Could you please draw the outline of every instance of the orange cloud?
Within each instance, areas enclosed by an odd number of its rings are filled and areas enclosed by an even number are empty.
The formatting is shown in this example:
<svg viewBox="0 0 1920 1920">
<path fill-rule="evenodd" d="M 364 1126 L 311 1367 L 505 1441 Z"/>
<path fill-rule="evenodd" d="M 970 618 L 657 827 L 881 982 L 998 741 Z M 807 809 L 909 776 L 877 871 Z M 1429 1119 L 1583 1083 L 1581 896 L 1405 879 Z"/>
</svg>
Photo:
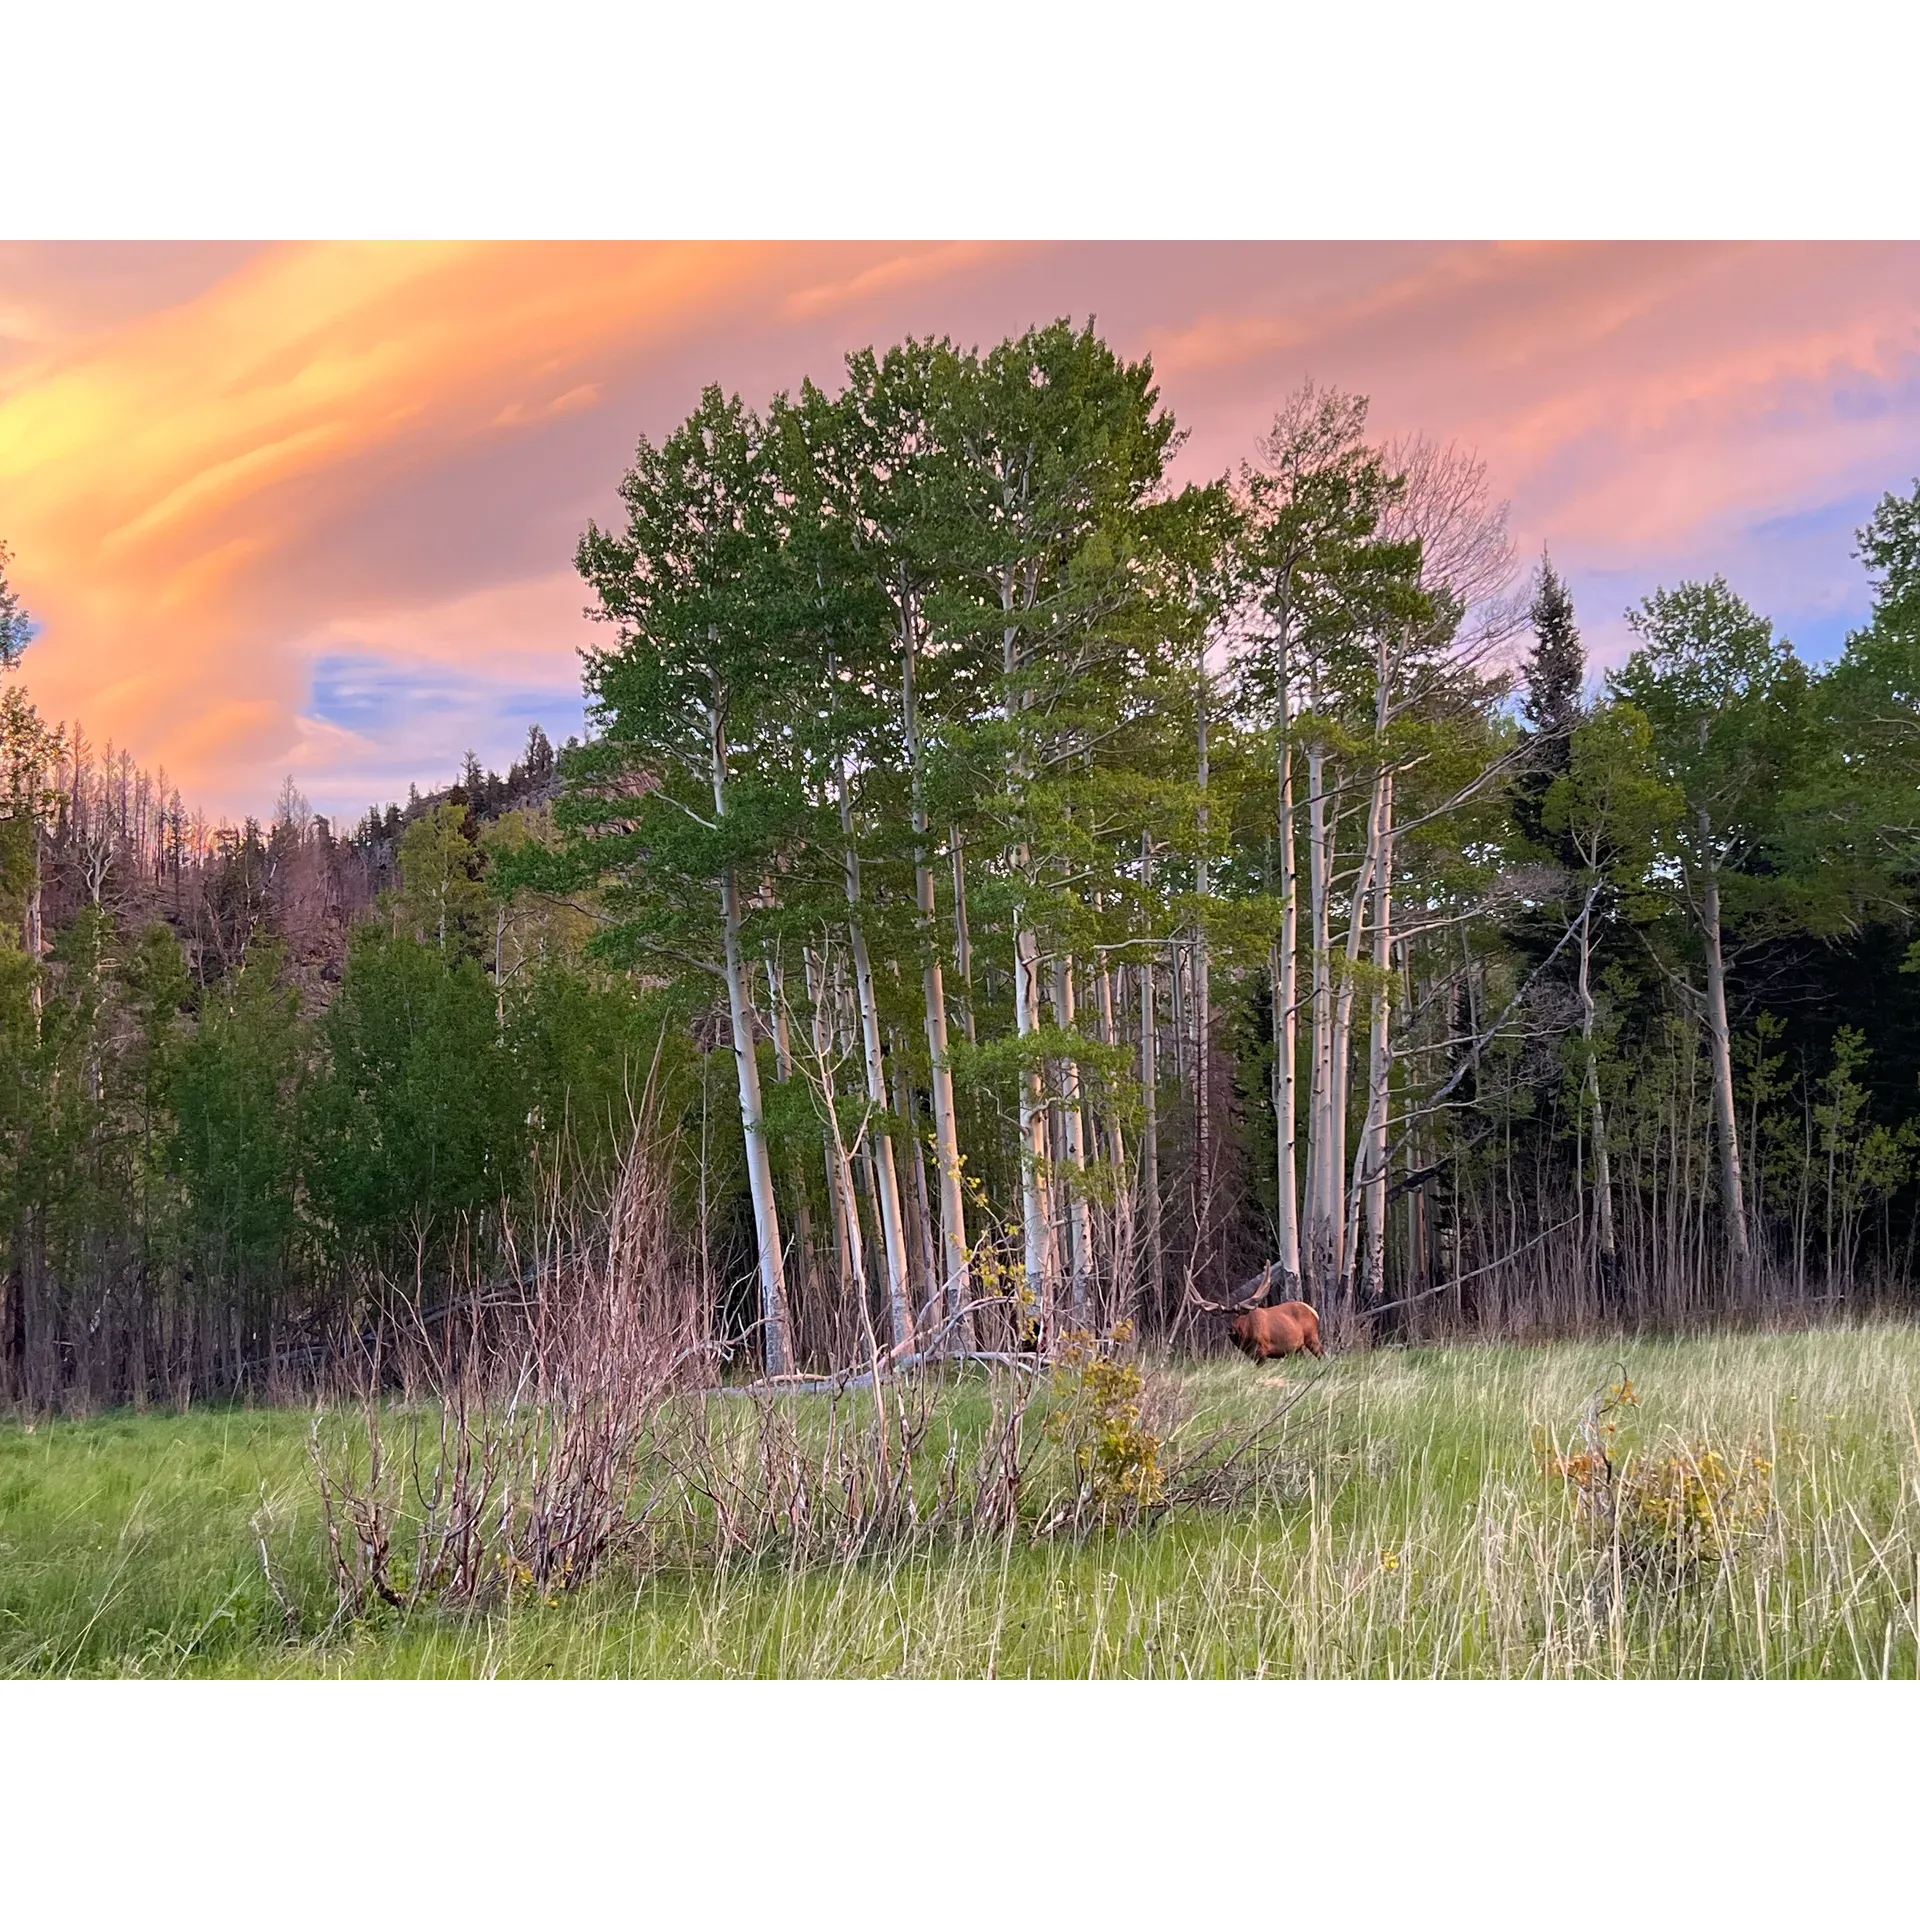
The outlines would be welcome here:
<svg viewBox="0 0 1920 1920">
<path fill-rule="evenodd" d="M 55 711 L 87 709 L 91 730 L 135 742 L 202 783 L 238 768 L 251 789 L 259 766 L 283 749 L 300 695 L 302 633 L 330 612 L 323 586 L 286 579 L 284 568 L 360 488 L 460 458 L 491 426 L 559 420 L 594 404 L 599 385 L 579 375 L 616 339 L 625 353 L 689 328 L 765 270 L 748 249 L 541 247 L 536 271 L 513 249 L 438 246 L 284 247 L 249 262 L 189 304 L 139 318 L 65 356 L 57 344 L 0 399 L 0 520 L 19 555 L 18 574 L 47 633 L 31 657 L 34 692 Z M 230 720 L 242 711 L 261 722 L 253 735 Z M 265 696 L 235 704 L 237 688 Z"/>
</svg>

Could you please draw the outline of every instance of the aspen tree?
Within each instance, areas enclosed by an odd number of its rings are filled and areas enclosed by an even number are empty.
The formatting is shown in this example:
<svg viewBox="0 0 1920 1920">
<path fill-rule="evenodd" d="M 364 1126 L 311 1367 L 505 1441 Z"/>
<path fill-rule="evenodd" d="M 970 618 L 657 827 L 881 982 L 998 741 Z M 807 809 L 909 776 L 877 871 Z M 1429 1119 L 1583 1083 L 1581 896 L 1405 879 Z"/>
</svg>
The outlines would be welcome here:
<svg viewBox="0 0 1920 1920">
<path fill-rule="evenodd" d="M 589 654 L 586 677 L 599 737 L 574 758 L 577 792 L 570 808 L 575 869 L 603 880 L 623 921 L 610 938 L 636 956 L 663 949 L 692 959 L 718 935 L 719 956 L 697 962 L 724 980 L 757 1251 L 761 1323 L 768 1371 L 786 1372 L 792 1355 L 782 1242 L 761 1087 L 745 905 L 798 812 L 783 750 L 758 751 L 758 741 L 784 727 L 797 662 L 776 612 L 786 601 L 773 486 L 758 420 L 739 402 L 710 387 L 692 416 L 657 446 L 643 438 L 620 490 L 628 515 L 623 533 L 590 526 L 580 545 L 578 565 L 618 637 L 614 646 Z"/>
<path fill-rule="evenodd" d="M 1801 759 L 1810 716 L 1805 669 L 1773 629 L 1718 577 L 1651 594 L 1627 619 L 1643 644 L 1608 680 L 1615 695 L 1631 702 L 1650 722 L 1660 771 L 1685 802 L 1671 838 L 1680 865 L 1683 895 L 1702 949 L 1704 987 L 1690 989 L 1708 1046 L 1724 1233 L 1736 1272 L 1744 1272 L 1752 1257 L 1734 1079 L 1729 1011 L 1725 880 L 1768 836 Z"/>
</svg>

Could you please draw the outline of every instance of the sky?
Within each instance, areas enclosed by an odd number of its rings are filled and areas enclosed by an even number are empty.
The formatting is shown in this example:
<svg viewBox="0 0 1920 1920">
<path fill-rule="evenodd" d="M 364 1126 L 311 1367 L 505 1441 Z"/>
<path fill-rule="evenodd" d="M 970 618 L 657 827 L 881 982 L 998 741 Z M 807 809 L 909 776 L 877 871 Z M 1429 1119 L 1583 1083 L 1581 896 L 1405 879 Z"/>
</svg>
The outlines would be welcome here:
<svg viewBox="0 0 1920 1920">
<path fill-rule="evenodd" d="M 1526 559 L 1547 548 L 1568 580 L 1596 669 L 1625 655 L 1625 610 L 1658 585 L 1721 572 L 1811 658 L 1831 658 L 1868 604 L 1853 534 L 1880 496 L 1920 474 L 1920 245 L 1894 243 L 1269 243 L 181 244 L 0 244 L 0 537 L 38 631 L 21 673 L 42 711 L 135 753 L 214 817 L 267 811 L 288 774 L 316 806 L 341 818 L 453 779 L 467 747 L 503 770 L 537 720 L 558 740 L 581 727 L 578 649 L 597 638 L 571 558 L 587 521 L 617 517 L 616 487 L 639 435 L 668 432 L 713 381 L 757 403 L 807 377 L 832 384 L 848 350 L 929 332 L 984 346 L 1039 321 L 1092 318 L 1120 352 L 1152 354 L 1163 398 L 1188 434 L 1175 475 L 1204 481 L 1246 459 L 1280 403 L 1305 377 L 1369 394 L 1378 434 L 1420 433 L 1479 453 Z"/>
</svg>

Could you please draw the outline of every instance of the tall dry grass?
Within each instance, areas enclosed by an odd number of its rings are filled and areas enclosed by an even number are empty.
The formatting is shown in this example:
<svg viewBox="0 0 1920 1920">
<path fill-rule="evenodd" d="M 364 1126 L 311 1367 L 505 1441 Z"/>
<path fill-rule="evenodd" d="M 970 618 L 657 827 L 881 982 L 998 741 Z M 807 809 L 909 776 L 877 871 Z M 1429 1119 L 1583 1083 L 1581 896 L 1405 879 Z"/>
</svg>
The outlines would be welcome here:
<svg viewBox="0 0 1920 1920">
<path fill-rule="evenodd" d="M 1021 1527 L 877 1531 L 853 1552 L 806 1550 L 778 1526 L 728 1553 L 612 1554 L 595 1579 L 545 1598 L 519 1585 L 470 1608 L 386 1608 L 335 1622 L 338 1601 L 305 1454 L 307 1420 L 284 1412 L 215 1412 L 0 1427 L 0 1670 L 23 1673 L 751 1676 L 1912 1676 L 1920 1585 L 1920 1332 L 1882 1327 L 1539 1347 L 1388 1350 L 1333 1359 L 1285 1419 L 1264 1470 L 1243 1479 L 1224 1502 L 1177 1509 L 1141 1526 L 1045 1526 L 1071 1488 L 1027 1489 Z M 1611 1440 L 1622 1463 L 1683 1449 L 1758 1447 L 1770 1463 L 1770 1511 L 1755 1534 L 1683 1582 L 1621 1575 L 1563 1479 L 1543 1467 L 1541 1438 L 1571 1452 L 1593 1399 L 1623 1362 L 1637 1392 Z M 1257 1424 L 1300 1380 L 1235 1362 L 1170 1369 L 1168 1420 L 1219 1433 Z M 1011 1382 L 973 1371 L 927 1384 L 933 1466 L 955 1446 L 964 1472 L 986 1446 Z M 775 1411 L 817 1470 L 839 1443 L 871 1447 L 876 1404 L 870 1393 L 784 1400 Z M 737 1466 L 760 1431 L 761 1401 L 701 1399 Z M 1029 1414 L 1044 1422 L 1054 1387 L 1039 1384 Z M 263 1577 L 256 1521 L 285 1603 Z"/>
</svg>

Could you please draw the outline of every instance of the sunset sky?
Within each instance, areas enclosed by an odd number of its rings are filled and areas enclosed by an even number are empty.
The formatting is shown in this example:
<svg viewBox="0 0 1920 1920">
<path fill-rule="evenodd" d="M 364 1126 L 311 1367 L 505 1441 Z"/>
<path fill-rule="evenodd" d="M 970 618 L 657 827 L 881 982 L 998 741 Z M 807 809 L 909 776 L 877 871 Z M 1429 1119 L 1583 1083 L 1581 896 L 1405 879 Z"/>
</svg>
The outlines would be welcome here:
<svg viewBox="0 0 1920 1920">
<path fill-rule="evenodd" d="M 1178 472 L 1206 479 L 1246 456 L 1281 398 L 1305 376 L 1369 393 L 1378 431 L 1457 439 L 1486 457 L 1524 554 L 1552 547 L 1598 663 L 1624 650 L 1623 608 L 1663 581 L 1722 571 L 1812 657 L 1830 656 L 1867 602 L 1852 535 L 1879 495 L 1920 473 L 1920 248 L 1912 245 L 850 244 L 823 245 L 0 245 L 0 536 L 15 549 L 13 576 L 40 628 L 23 673 L 40 707 L 159 765 L 210 815 L 266 809 L 287 772 L 319 807 L 343 816 L 452 777 L 467 746 L 503 768 L 537 718 L 558 738 L 580 726 L 577 648 L 591 637 L 570 556 L 589 516 L 608 517 L 636 435 L 668 430 L 711 380 L 758 401 L 808 375 L 830 383 L 847 349 L 930 331 L 985 345 L 1034 321 L 1091 315 L 1120 350 L 1153 354 L 1164 398 L 1191 435 Z"/>
</svg>

